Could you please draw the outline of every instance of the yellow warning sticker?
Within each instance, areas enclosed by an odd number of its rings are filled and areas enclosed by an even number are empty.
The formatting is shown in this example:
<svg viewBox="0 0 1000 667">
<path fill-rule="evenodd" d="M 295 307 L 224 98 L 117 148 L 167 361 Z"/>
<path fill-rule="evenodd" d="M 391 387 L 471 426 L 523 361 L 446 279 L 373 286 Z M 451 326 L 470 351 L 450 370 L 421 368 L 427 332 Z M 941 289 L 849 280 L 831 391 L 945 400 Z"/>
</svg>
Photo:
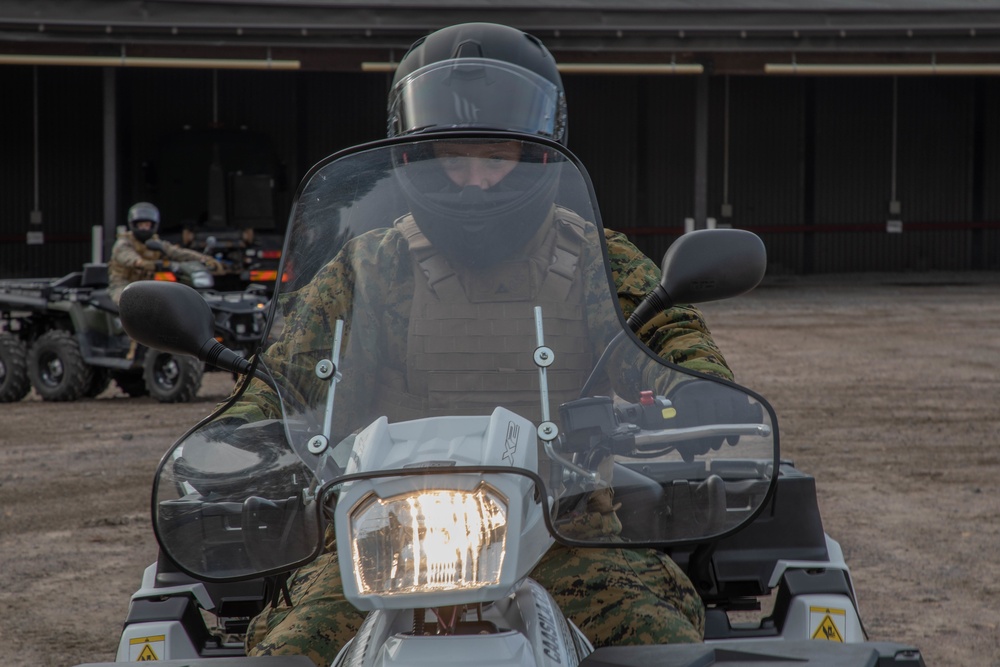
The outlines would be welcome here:
<svg viewBox="0 0 1000 667">
<path fill-rule="evenodd" d="M 818 607 L 810 607 L 810 626 L 816 628 L 811 637 L 815 640 L 825 640 L 844 643 L 846 619 L 846 611 L 841 609 Z"/>
<path fill-rule="evenodd" d="M 140 637 L 130 639 L 129 644 L 129 660 L 134 662 L 143 661 L 160 661 L 160 655 L 164 655 L 165 639 L 165 635 L 158 635 L 154 636 Z"/>
<path fill-rule="evenodd" d="M 150 644 L 143 645 L 143 647 L 136 660 L 137 661 L 157 661 L 158 659 L 152 648 Z"/>
</svg>

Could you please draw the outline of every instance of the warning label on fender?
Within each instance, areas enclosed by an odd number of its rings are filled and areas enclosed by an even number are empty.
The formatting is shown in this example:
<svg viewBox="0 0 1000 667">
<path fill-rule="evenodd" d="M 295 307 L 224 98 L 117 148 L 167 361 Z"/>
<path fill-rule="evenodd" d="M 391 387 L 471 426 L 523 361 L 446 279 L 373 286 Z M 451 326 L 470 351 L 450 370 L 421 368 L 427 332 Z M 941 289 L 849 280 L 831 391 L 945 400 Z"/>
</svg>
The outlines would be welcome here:
<svg viewBox="0 0 1000 667">
<path fill-rule="evenodd" d="M 164 655 L 165 639 L 165 635 L 155 635 L 157 636 L 140 637 L 129 639 L 129 660 L 134 662 L 143 661 L 160 661 L 160 656 Z"/>
<path fill-rule="evenodd" d="M 818 607 L 810 607 L 810 627 L 816 628 L 811 635 L 811 639 L 844 642 L 846 631 L 846 611 L 841 609 Z"/>
</svg>

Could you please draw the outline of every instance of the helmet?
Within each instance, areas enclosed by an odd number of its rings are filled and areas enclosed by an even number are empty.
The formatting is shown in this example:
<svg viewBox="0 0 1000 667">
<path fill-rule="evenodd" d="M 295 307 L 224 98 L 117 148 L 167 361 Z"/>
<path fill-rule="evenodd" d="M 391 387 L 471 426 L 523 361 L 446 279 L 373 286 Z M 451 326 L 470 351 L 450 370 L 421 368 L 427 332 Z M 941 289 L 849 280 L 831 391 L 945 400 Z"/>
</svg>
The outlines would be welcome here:
<svg viewBox="0 0 1000 667">
<path fill-rule="evenodd" d="M 153 204 L 146 202 L 138 202 L 128 209 L 127 220 L 128 228 L 138 240 L 144 242 L 150 239 L 157 232 L 160 220 L 160 214 L 158 208 Z M 150 230 L 139 229 L 135 226 L 137 222 L 148 221 L 152 223 Z"/>
<path fill-rule="evenodd" d="M 388 137 L 431 131 L 462 128 L 506 130 L 536 134 L 563 143 L 567 140 L 567 115 L 564 89 L 554 58 L 537 38 L 511 27 L 486 23 L 469 23 L 444 28 L 415 42 L 402 59 L 395 73 L 388 101 Z"/>
<path fill-rule="evenodd" d="M 565 143 L 567 123 L 565 96 L 554 58 L 539 40 L 517 29 L 496 24 L 472 23 L 447 27 L 417 41 L 404 56 L 396 72 L 388 101 L 388 136 L 426 135 L 449 130 L 476 129 L 530 134 Z M 482 266 L 501 261 L 525 245 L 546 218 L 556 197 L 560 156 L 538 144 L 525 143 L 517 166 L 498 182 L 487 188 L 455 184 L 433 157 L 430 147 L 402 147 L 396 153 L 396 172 L 415 221 L 433 245 L 452 260 Z"/>
</svg>

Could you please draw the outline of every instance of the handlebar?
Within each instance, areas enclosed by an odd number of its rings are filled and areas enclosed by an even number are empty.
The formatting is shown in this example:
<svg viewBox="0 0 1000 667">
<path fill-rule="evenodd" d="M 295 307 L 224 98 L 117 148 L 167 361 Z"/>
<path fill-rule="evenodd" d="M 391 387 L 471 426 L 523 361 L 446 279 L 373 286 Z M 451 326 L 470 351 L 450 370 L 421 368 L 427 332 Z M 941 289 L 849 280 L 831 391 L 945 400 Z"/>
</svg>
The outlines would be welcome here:
<svg viewBox="0 0 1000 667">
<path fill-rule="evenodd" d="M 754 436 L 766 437 L 771 435 L 771 428 L 765 424 L 719 424 L 714 425 L 669 429 L 647 432 L 634 436 L 633 440 L 636 448 L 641 449 L 690 440 L 696 438 L 709 437 Z"/>
</svg>

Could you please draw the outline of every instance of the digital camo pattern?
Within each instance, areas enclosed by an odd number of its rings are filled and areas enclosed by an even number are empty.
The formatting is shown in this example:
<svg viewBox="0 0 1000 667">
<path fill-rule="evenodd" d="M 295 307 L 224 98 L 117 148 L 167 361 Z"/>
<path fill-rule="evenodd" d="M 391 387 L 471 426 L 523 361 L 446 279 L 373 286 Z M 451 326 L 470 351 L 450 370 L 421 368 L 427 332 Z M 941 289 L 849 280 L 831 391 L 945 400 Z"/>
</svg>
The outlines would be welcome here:
<svg viewBox="0 0 1000 667">
<path fill-rule="evenodd" d="M 583 632 L 595 647 L 621 645 L 700 642 L 704 634 L 704 608 L 690 581 L 669 557 L 652 549 L 577 549 L 557 545 L 551 549 L 532 573 L 532 577 L 550 592 L 563 611 Z M 246 637 L 247 654 L 253 656 L 305 654 L 320 667 L 331 664 L 339 651 L 358 631 L 365 616 L 344 598 L 336 551 L 330 551 L 296 572 L 288 581 L 292 607 L 283 602 L 266 610 L 252 621 Z"/>
<path fill-rule="evenodd" d="M 558 545 L 551 549 L 532 573 L 532 577 L 550 592 L 565 615 L 577 625 L 595 647 L 610 646 L 701 642 L 704 635 L 704 610 L 701 600 L 689 579 L 667 555 L 652 549 L 593 549 L 571 548 Z"/>
<path fill-rule="evenodd" d="M 413 291 L 413 270 L 405 239 L 394 229 L 381 229 L 357 237 L 308 284 L 296 292 L 282 296 L 282 309 L 286 316 L 282 338 L 266 351 L 265 359 L 282 361 L 286 366 L 279 372 L 295 372 L 296 367 L 309 374 L 316 361 L 328 355 L 329 338 L 338 318 L 350 313 L 352 300 L 379 298 L 379 308 L 366 304 L 354 310 L 382 313 L 383 321 L 375 328 L 381 332 L 380 340 L 370 339 L 360 341 L 362 355 L 388 357 L 381 362 L 404 369 L 406 362 L 408 323 Z M 729 379 L 733 377 L 699 310 L 690 306 L 677 306 L 659 314 L 640 331 L 640 336 L 661 358 L 689 369 Z M 660 278 L 660 270 L 620 233 L 605 230 L 611 268 L 623 312 L 627 318 L 644 296 L 655 288 Z M 230 417 L 241 417 L 249 421 L 283 417 L 272 391 L 262 381 L 254 380 L 240 402 L 226 413 Z M 374 377 L 351 378 L 370 385 L 357 386 L 353 391 L 337 393 L 340 414 L 364 412 L 364 406 L 345 404 L 353 399 L 369 396 L 374 389 Z M 603 271 L 603 258 L 585 256 L 580 261 L 594 271 Z M 591 276 L 585 283 L 592 289 L 601 289 L 607 284 L 604 278 Z M 657 378 L 664 375 L 648 364 L 645 369 L 631 369 Z M 305 403 L 320 401 L 322 397 L 303 396 Z M 357 274 L 365 275 L 365 284 L 358 286 Z M 346 322 L 345 339 L 350 339 L 350 322 Z M 651 382 L 636 381 L 629 384 L 651 386 Z M 602 296 L 591 296 L 588 302 L 600 302 Z M 288 358 L 293 354 L 303 357 L 296 362 Z M 291 386 L 303 387 L 309 384 L 290 382 Z M 315 351 L 315 359 L 303 352 Z M 654 387 L 665 394 L 667 387 Z M 596 243 L 584 247 L 598 248 Z"/>
<path fill-rule="evenodd" d="M 358 631 L 366 615 L 358 610 L 344 598 L 339 565 L 335 551 L 329 551 L 296 572 L 289 578 L 289 591 L 292 607 L 284 603 L 266 609 L 250 623 L 246 637 L 247 654 L 251 656 L 280 655 L 305 655 L 320 667 L 329 666 L 339 651 Z"/>
<path fill-rule="evenodd" d="M 701 641 L 704 631 L 704 608 L 690 580 L 668 556 L 651 549 L 580 549 L 555 546 L 532 573 L 596 646 Z M 336 319 L 351 311 L 351 300 L 377 297 L 385 301 L 381 308 L 365 307 L 361 312 L 384 312 L 382 341 L 367 341 L 369 354 L 386 354 L 402 368 L 406 360 L 408 321 L 413 296 L 413 270 L 405 240 L 396 230 L 380 230 L 357 237 L 305 287 L 285 297 L 286 323 L 282 338 L 266 354 L 280 360 L 287 351 L 325 350 Z M 305 654 L 319 665 L 329 664 L 344 644 L 355 635 L 365 616 L 344 599 L 336 551 L 331 544 L 327 553 L 289 578 L 291 608 L 283 602 L 266 610 L 253 621 L 246 640 L 249 655 Z M 681 305 L 660 314 L 639 333 L 662 358 L 687 368 L 733 379 L 698 309 Z M 659 282 L 660 270 L 621 234 L 605 230 L 610 263 L 622 309 L 626 317 Z M 252 420 L 283 416 L 269 388 L 256 381 L 229 414 Z M 615 533 L 621 529 L 612 507 L 581 514 L 579 529 Z M 599 257 L 580 257 L 582 265 L 604 270 Z M 338 392 L 338 407 L 344 411 L 351 394 Z M 359 287 L 355 276 L 380 277 Z M 586 280 L 589 286 L 607 286 L 606 279 Z M 299 365 L 310 369 L 311 360 Z M 364 390 L 350 393 L 365 396 Z"/>
</svg>

